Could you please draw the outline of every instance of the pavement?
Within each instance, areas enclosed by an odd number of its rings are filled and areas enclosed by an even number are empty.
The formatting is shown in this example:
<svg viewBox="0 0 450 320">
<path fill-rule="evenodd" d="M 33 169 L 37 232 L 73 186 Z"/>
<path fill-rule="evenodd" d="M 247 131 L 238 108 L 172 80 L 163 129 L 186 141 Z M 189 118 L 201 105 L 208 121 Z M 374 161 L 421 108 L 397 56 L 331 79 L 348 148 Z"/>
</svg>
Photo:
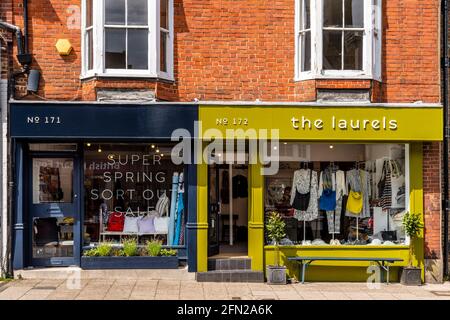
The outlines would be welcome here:
<svg viewBox="0 0 450 320">
<path fill-rule="evenodd" d="M 195 281 L 193 274 L 181 269 L 179 270 L 145 270 L 131 272 L 127 270 L 104 270 L 100 272 L 78 273 L 58 277 L 50 271 L 22 273 L 20 279 L 0 283 L 0 300 L 179 300 L 276 300 L 280 299 L 297 300 L 450 300 L 450 281 L 443 284 L 428 284 L 416 287 L 408 287 L 397 283 L 385 284 L 348 283 L 315 283 L 279 285 L 270 285 L 263 283 L 200 283 Z"/>
</svg>

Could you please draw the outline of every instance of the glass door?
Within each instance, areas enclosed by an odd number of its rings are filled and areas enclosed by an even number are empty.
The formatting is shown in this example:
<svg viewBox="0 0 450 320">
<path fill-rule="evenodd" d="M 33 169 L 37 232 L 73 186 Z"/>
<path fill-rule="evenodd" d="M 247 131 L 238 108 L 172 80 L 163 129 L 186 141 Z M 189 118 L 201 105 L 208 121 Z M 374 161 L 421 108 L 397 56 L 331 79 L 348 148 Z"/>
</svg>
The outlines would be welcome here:
<svg viewBox="0 0 450 320">
<path fill-rule="evenodd" d="M 36 266 L 65 266 L 78 264 L 80 253 L 80 218 L 79 189 L 79 163 L 78 158 L 73 156 L 55 156 L 32 156 L 30 163 L 31 168 L 30 181 L 31 190 L 29 199 L 31 235 L 31 265 Z"/>
<path fill-rule="evenodd" d="M 215 164 L 208 167 L 208 230 L 208 256 L 215 255 L 219 253 L 219 224 L 220 206 L 219 183 L 219 166 Z"/>
</svg>

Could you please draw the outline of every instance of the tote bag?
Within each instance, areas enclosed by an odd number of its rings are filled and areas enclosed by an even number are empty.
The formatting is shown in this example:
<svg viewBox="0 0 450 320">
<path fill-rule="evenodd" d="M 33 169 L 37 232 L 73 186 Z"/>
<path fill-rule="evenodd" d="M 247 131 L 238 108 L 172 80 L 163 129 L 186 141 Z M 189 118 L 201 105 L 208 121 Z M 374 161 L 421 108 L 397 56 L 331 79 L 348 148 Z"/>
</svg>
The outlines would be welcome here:
<svg viewBox="0 0 450 320">
<path fill-rule="evenodd" d="M 361 214 L 361 213 L 363 206 L 363 200 L 362 193 L 360 192 L 356 192 L 351 190 L 348 196 L 347 203 L 347 211 L 348 211 L 353 214 L 357 215 Z"/>
</svg>

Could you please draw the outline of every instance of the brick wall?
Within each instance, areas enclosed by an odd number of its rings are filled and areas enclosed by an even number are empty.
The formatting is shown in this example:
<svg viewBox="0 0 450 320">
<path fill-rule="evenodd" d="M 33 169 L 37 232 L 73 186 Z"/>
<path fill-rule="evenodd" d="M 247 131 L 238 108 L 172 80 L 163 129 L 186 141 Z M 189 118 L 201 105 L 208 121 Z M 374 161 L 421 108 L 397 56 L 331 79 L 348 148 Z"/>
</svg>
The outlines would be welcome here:
<svg viewBox="0 0 450 320">
<path fill-rule="evenodd" d="M 196 98 L 203 100 L 242 100 L 253 101 L 259 98 L 264 101 L 315 101 L 317 88 L 370 88 L 373 102 L 413 102 L 419 100 L 427 102 L 439 102 L 440 93 L 439 86 L 439 0 L 383 1 L 384 30 L 383 35 L 382 82 L 360 81 L 310 81 L 294 82 L 294 0 L 279 0 L 275 2 L 267 0 L 213 0 L 207 1 L 185 0 L 175 0 L 175 84 L 162 83 L 158 88 L 158 98 L 176 101 L 191 101 Z M 68 100 L 90 100 L 95 98 L 91 91 L 103 86 L 108 87 L 118 85 L 132 88 L 153 87 L 157 85 L 147 80 L 104 80 L 83 84 L 79 78 L 81 66 L 80 29 L 69 29 L 67 22 L 72 13 L 68 8 L 80 5 L 80 0 L 34 0 L 29 2 L 30 20 L 30 47 L 35 58 L 33 67 L 42 70 L 42 79 L 39 95 L 49 99 Z M 74 47 L 73 53 L 66 57 L 59 56 L 54 46 L 58 38 L 68 38 Z M 22 0 L 3 0 L 2 4 L 12 1 L 14 11 L 9 21 L 22 26 Z"/>
<path fill-rule="evenodd" d="M 441 144 L 436 142 L 431 143 L 424 143 L 423 148 L 423 180 L 424 202 L 424 221 L 425 243 L 425 259 L 437 259 L 441 258 L 441 250 L 442 246 L 441 235 L 442 226 L 441 213 L 441 179 L 439 174 L 437 173 L 441 167 Z"/>
</svg>

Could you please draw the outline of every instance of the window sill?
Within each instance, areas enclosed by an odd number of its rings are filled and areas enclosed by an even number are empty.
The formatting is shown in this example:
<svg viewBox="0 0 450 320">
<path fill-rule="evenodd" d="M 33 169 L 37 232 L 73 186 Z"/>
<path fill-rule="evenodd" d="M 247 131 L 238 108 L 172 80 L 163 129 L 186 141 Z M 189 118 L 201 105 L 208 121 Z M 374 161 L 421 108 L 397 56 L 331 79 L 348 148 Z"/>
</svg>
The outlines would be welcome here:
<svg viewBox="0 0 450 320">
<path fill-rule="evenodd" d="M 148 79 L 158 81 L 170 82 L 171 83 L 175 82 L 175 79 L 173 77 L 164 75 L 159 75 L 151 73 L 144 74 L 142 73 L 135 74 L 129 73 L 86 73 L 88 74 L 83 74 L 80 76 L 80 80 L 84 81 L 89 80 L 95 78 L 101 78 L 132 79 Z"/>
<path fill-rule="evenodd" d="M 373 80 L 380 81 L 382 80 L 372 75 L 370 75 L 362 73 L 345 73 L 337 74 L 339 73 L 331 74 L 316 74 L 306 73 L 303 75 L 301 75 L 294 78 L 294 81 L 297 82 L 309 80 Z"/>
</svg>

